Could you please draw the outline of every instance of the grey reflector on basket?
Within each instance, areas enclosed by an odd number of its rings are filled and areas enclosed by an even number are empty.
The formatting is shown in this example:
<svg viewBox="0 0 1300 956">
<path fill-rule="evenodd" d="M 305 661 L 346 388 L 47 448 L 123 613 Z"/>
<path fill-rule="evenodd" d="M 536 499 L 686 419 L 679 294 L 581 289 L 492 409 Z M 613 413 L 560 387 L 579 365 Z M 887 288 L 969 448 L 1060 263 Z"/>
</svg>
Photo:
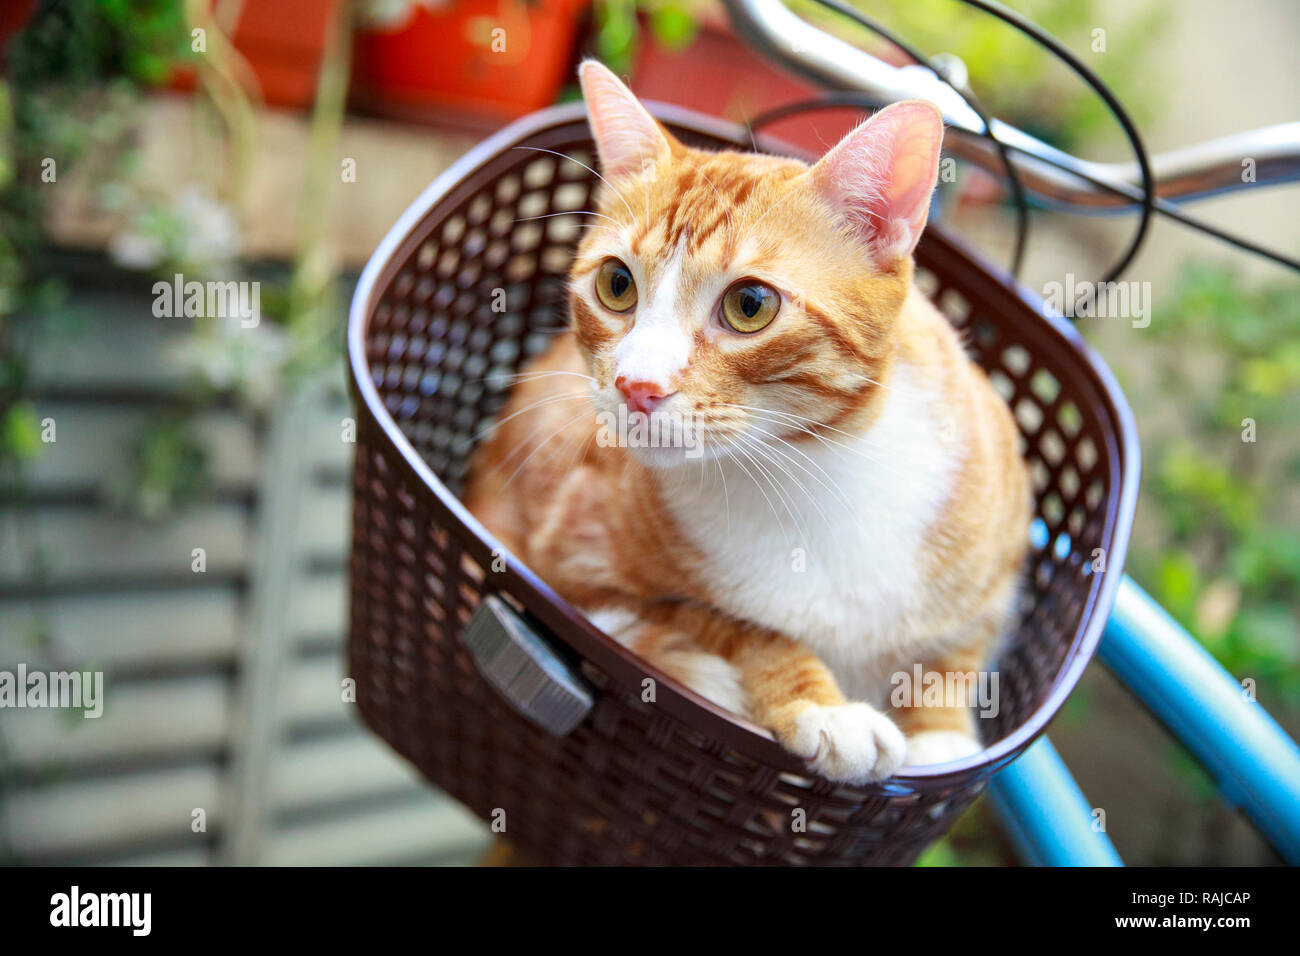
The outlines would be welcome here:
<svg viewBox="0 0 1300 956">
<path fill-rule="evenodd" d="M 551 733 L 560 736 L 566 735 L 579 725 L 594 706 L 593 693 L 584 678 L 564 661 L 509 605 L 496 595 L 485 595 L 462 635 L 479 672 L 521 713 Z"/>
</svg>

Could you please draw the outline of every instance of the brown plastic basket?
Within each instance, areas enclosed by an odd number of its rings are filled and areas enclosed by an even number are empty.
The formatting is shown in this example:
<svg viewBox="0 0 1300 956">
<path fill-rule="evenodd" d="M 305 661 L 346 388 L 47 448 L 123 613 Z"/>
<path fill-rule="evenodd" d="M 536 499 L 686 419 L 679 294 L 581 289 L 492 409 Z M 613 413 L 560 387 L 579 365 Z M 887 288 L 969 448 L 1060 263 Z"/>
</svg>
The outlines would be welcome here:
<svg viewBox="0 0 1300 956">
<path fill-rule="evenodd" d="M 401 218 L 373 256 L 355 293 L 347 336 L 357 408 L 349 659 L 360 711 L 370 727 L 435 783 L 485 819 L 504 821 L 507 837 L 537 861 L 556 864 L 906 864 L 945 831 L 994 774 L 1040 734 L 1076 684 L 1096 648 L 1120 578 L 1136 496 L 1137 448 L 1130 413 L 1109 372 L 1073 328 L 931 227 L 918 249 L 918 282 L 965 334 L 971 350 L 1016 412 L 1033 472 L 1040 537 L 1028 561 L 1020 623 L 1000 665 L 1000 715 L 982 722 L 986 750 L 959 763 L 916 769 L 875 786 L 846 787 L 811 775 L 766 733 L 674 683 L 602 633 L 497 544 L 456 499 L 476 436 L 502 404 L 510 375 L 566 324 L 565 277 L 577 235 L 576 216 L 533 217 L 591 208 L 593 147 L 580 104 L 534 113 L 480 144 L 440 177 Z M 462 634 L 482 597 L 499 594 L 562 654 L 579 663 L 595 689 L 594 709 L 567 735 L 555 737 L 521 714 L 479 674 Z M 749 139 L 740 128 L 659 106 L 654 111 L 685 143 L 742 149 Z M 658 679 L 657 702 L 643 704 L 639 691 L 647 674 Z M 506 289 L 506 312 L 491 310 L 497 289 Z M 1105 572 L 1091 570 L 1104 554 Z"/>
</svg>

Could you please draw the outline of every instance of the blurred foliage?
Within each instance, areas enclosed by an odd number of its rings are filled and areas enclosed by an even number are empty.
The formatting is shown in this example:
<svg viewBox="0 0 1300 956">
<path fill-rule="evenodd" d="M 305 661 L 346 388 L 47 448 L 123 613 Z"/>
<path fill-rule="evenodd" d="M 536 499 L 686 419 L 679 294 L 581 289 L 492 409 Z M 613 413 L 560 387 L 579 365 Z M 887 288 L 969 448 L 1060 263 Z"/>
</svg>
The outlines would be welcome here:
<svg viewBox="0 0 1300 956">
<path fill-rule="evenodd" d="M 42 450 L 35 408 L 23 398 L 28 385 L 28 349 L 35 336 L 15 323 L 44 321 L 62 298 L 62 287 L 44 261 L 43 221 L 49 186 L 86 158 L 106 151 L 119 157 L 140 84 L 158 82 L 189 54 L 189 37 L 180 0 L 68 0 L 40 5 L 28 25 L 6 45 L 5 77 L 0 82 L 0 490 L 6 495 L 21 494 L 23 466 Z"/>
<path fill-rule="evenodd" d="M 130 469 L 114 477 L 109 487 L 110 502 L 147 519 L 157 519 L 179 508 L 199 501 L 209 492 L 211 484 L 208 470 L 207 452 L 196 436 L 191 418 L 183 413 L 171 413 L 140 428 L 133 438 L 129 451 Z"/>
<path fill-rule="evenodd" d="M 1115 135 L 1120 129 L 1095 93 L 1052 54 L 1010 26 L 957 0 L 911 0 L 903 5 L 880 0 L 848 0 L 852 4 L 929 56 L 947 52 L 958 56 L 968 69 L 970 86 L 989 112 L 1033 135 L 1066 150 L 1086 149 L 1097 136 Z M 1107 83 L 1139 123 L 1159 109 L 1159 84 L 1151 82 L 1154 65 L 1144 53 L 1169 19 L 1169 9 L 1162 0 L 1116 17 L 1113 6 L 1098 0 L 1017 0 L 1009 6 L 1057 38 Z M 890 45 L 869 35 L 856 38 L 875 53 L 890 53 Z M 818 23 L 843 24 L 845 18 L 820 13 L 815 16 Z M 810 0 L 798 0 L 793 9 L 820 9 Z"/>
<path fill-rule="evenodd" d="M 688 46 L 697 34 L 700 18 L 709 7 L 708 0 L 596 0 L 594 10 L 595 50 L 600 59 L 616 72 L 625 75 L 630 73 L 639 42 L 643 42 L 640 18 L 644 18 L 653 40 L 670 50 L 680 50 Z"/>
<path fill-rule="evenodd" d="M 981 866 L 1000 866 L 1015 865 L 1017 861 L 1015 851 L 998 826 L 991 801 L 982 795 L 957 821 L 952 829 L 945 836 L 928 847 L 914 865 L 921 867 Z"/>
<path fill-rule="evenodd" d="M 1095 93 L 1052 55 L 1010 26 L 957 0 L 910 0 L 905 5 L 878 0 L 848 0 L 854 6 L 927 55 L 954 54 L 966 64 L 972 88 L 991 113 L 1056 146 L 1070 150 L 1086 149 L 1097 137 L 1116 136 L 1121 130 Z M 1144 55 L 1154 37 L 1166 27 L 1171 9 L 1161 0 L 1118 16 L 1100 0 L 1017 0 L 1013 8 L 1062 41 L 1108 84 L 1139 123 L 1159 110 L 1159 83 L 1151 82 L 1154 65 Z M 706 0 L 598 0 L 595 6 L 595 46 L 597 55 L 618 73 L 629 74 L 641 36 L 641 22 L 646 23 L 655 42 L 674 50 L 689 46 L 705 13 L 716 8 Z M 895 59 L 902 55 L 887 42 L 812 0 L 791 0 L 790 7 L 803 18 L 880 56 Z"/>
<path fill-rule="evenodd" d="M 252 278 L 241 261 L 239 208 L 257 126 L 248 91 L 239 84 L 248 74 L 202 0 L 64 0 L 43 6 L 8 46 L 5 81 L 0 86 L 0 345 L 0 475 L 7 489 L 19 489 L 24 462 L 41 449 L 27 440 L 36 423 L 31 405 L 20 402 L 29 381 L 24 345 L 52 332 L 59 284 L 43 261 L 45 200 L 51 189 L 42 168 L 56 156 L 58 182 L 76 166 L 80 185 L 91 190 L 98 210 L 119 225 L 107 248 L 115 264 L 165 277 L 258 281 L 261 293 L 261 323 L 246 329 L 222 316 L 199 320 L 174 357 L 193 386 L 186 400 L 187 416 L 220 391 L 255 407 L 266 407 L 281 387 L 337 359 L 340 305 L 336 265 L 325 246 L 324 217 L 349 75 L 349 17 L 340 15 L 328 49 L 312 119 L 310 156 L 299 206 L 300 234 L 291 277 L 279 272 Z M 123 454 L 122 474 L 104 476 L 108 501 L 150 518 L 194 501 L 206 490 L 205 460 L 184 417 L 159 412 Z M 193 67 L 198 79 L 194 107 L 195 134 L 209 145 L 184 182 L 159 184 L 135 169 L 134 131 L 144 88 L 169 80 L 182 67 Z M 193 54 L 191 25 L 206 30 L 203 56 Z"/>
<path fill-rule="evenodd" d="M 1174 299 L 1156 312 L 1151 325 L 1152 347 L 1143 352 L 1150 373 L 1129 389 L 1140 420 L 1172 405 L 1178 407 L 1178 427 L 1146 437 L 1144 505 L 1155 512 L 1156 538 L 1134 541 L 1134 571 L 1160 601 L 1235 677 L 1255 679 L 1257 696 L 1270 710 L 1300 713 L 1300 501 L 1296 480 L 1300 470 L 1300 297 L 1293 282 L 1256 287 L 1221 265 L 1187 269 Z"/>
<path fill-rule="evenodd" d="M 21 34 L 21 40 L 10 47 L 7 72 L 13 85 L 28 89 L 44 83 L 79 86 L 110 78 L 124 78 L 136 84 L 151 85 L 165 81 L 178 62 L 190 56 L 190 37 L 183 4 L 177 0 L 63 0 L 43 5 Z"/>
</svg>

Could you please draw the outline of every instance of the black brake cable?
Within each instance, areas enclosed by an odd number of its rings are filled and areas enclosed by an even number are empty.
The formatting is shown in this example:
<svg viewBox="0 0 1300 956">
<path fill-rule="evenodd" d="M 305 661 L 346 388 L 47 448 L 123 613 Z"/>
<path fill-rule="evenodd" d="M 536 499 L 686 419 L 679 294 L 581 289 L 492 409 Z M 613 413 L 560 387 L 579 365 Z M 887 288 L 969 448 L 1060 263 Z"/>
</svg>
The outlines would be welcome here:
<svg viewBox="0 0 1300 956">
<path fill-rule="evenodd" d="M 1102 282 L 1107 283 L 1114 281 L 1132 262 L 1146 238 L 1155 207 L 1155 182 L 1148 154 L 1140 134 L 1128 113 L 1108 86 L 1061 42 L 1030 20 L 992 0 L 959 0 L 965 4 L 978 9 L 1003 21 L 1053 53 L 1068 66 L 1097 93 L 1120 125 L 1129 141 L 1140 171 L 1141 183 L 1141 211 L 1138 226 L 1128 247 L 1118 261 L 1108 272 Z"/>
<path fill-rule="evenodd" d="M 1191 215 L 1178 204 L 1157 196 L 1154 201 L 1154 211 L 1190 228 L 1201 232 L 1242 250 L 1259 256 L 1296 271 L 1300 271 L 1300 260 L 1258 244 Z M 754 130 L 792 116 L 827 108 L 850 107 L 865 110 L 877 110 L 888 104 L 867 94 L 850 91 L 832 91 L 807 99 L 794 101 L 772 109 L 756 116 L 749 125 Z M 1076 178 L 1112 195 L 1125 199 L 1136 205 L 1138 201 L 1138 187 L 1123 188 L 1076 169 L 1054 158 L 1041 157 L 1013 144 L 1007 144 L 1009 151 L 1030 156 L 1037 161 L 1063 171 Z"/>
<path fill-rule="evenodd" d="M 1132 120 L 1106 84 L 1055 38 L 1028 20 L 990 0 L 959 0 L 1000 19 L 1054 54 L 1065 63 L 1096 92 L 1122 127 L 1137 160 L 1142 181 L 1140 198 L 1141 214 L 1137 229 L 1128 247 L 1118 261 L 1105 275 L 1102 282 L 1113 282 L 1128 266 L 1135 257 L 1146 237 L 1155 206 L 1154 197 L 1154 180 L 1145 146 Z M 908 49 L 908 45 L 869 17 L 837 0 L 813 0 L 818 4 L 842 15 L 897 46 L 913 59 L 933 72 L 937 78 L 965 100 L 978 115 L 983 112 L 951 79 L 930 65 L 924 57 Z M 988 137 L 998 146 L 1003 163 L 1010 167 L 1005 145 L 993 132 L 988 117 L 980 115 Z"/>
<path fill-rule="evenodd" d="M 1110 89 L 1071 52 L 1057 40 L 1033 22 L 993 0 L 959 0 L 964 3 L 998 18 L 1053 52 L 1097 92 L 1125 131 L 1132 145 L 1141 173 L 1141 222 L 1129 250 L 1109 278 L 1113 279 L 1129 265 L 1145 237 L 1153 212 L 1159 212 L 1185 225 L 1239 248 L 1300 271 L 1300 261 L 1231 234 L 1183 211 L 1177 203 L 1156 196 L 1154 179 L 1145 147 L 1131 119 Z M 1041 160 L 1112 192 L 1123 193 L 1052 160 Z"/>
</svg>

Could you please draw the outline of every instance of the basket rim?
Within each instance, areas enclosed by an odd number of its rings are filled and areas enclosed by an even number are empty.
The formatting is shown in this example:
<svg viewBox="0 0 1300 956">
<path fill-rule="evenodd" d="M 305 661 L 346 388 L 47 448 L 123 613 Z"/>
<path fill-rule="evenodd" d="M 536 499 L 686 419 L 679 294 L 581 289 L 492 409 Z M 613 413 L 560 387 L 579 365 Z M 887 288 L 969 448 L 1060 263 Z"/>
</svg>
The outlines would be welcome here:
<svg viewBox="0 0 1300 956">
<path fill-rule="evenodd" d="M 366 335 L 379 292 L 405 260 L 404 247 L 420 245 L 428 236 L 416 231 L 438 205 L 456 194 L 471 174 L 511 148 L 544 133 L 587 121 L 585 104 L 577 102 L 542 109 L 518 119 L 472 147 L 432 181 L 395 222 L 370 256 L 355 288 L 350 307 L 347 332 L 348 373 L 357 408 L 379 430 L 416 481 L 427 505 L 461 527 L 451 529 L 461 545 L 481 564 L 500 557 L 506 569 L 492 577 L 510 589 L 531 595 L 526 608 L 548 632 L 547 637 L 571 648 L 614 677 L 639 681 L 649 674 L 660 687 L 656 706 L 697 730 L 721 740 L 750 757 L 782 771 L 809 776 L 808 768 L 781 747 L 766 728 L 724 709 L 672 679 L 603 633 L 498 541 L 447 488 L 411 444 L 385 406 L 372 379 L 366 353 Z M 1047 307 L 1041 296 L 946 232 L 942 225 L 930 224 L 924 236 L 948 248 L 969 278 L 998 284 L 1042 320 L 1031 332 L 1069 352 L 1113 413 L 1115 426 L 1098 452 L 1111 458 L 1112 483 L 1118 482 L 1119 494 L 1108 493 L 1104 528 L 1110 530 L 1110 548 L 1098 587 L 1092 588 L 1082 610 L 1083 622 L 1040 704 L 1010 733 L 965 759 L 910 768 L 879 783 L 853 789 L 888 793 L 938 789 L 961 779 L 987 776 L 1009 763 L 1044 732 L 1078 682 L 1097 650 L 1118 590 L 1136 508 L 1141 452 L 1132 411 L 1107 364 L 1067 319 Z M 669 104 L 644 101 L 651 113 L 668 125 L 743 146 L 751 142 L 745 127 Z M 783 150 L 780 141 L 759 135 L 758 140 L 774 151 Z M 557 636 L 558 629 L 574 636 L 574 641 Z"/>
</svg>

